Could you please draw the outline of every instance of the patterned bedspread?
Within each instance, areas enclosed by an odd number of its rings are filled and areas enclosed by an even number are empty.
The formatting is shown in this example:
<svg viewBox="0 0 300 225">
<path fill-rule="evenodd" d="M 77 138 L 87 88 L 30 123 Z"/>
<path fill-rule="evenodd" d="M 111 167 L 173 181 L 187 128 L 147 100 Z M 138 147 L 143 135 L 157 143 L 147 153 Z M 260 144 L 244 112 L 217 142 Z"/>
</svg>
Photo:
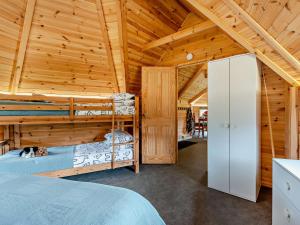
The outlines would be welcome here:
<svg viewBox="0 0 300 225">
<path fill-rule="evenodd" d="M 105 142 L 100 142 L 77 145 L 75 148 L 74 153 L 73 163 L 74 161 L 74 167 L 82 167 L 99 164 L 110 162 L 112 161 L 112 148 L 111 144 L 108 143 L 104 141 Z M 131 144 L 127 144 L 125 145 L 115 146 L 114 152 L 115 161 L 128 160 L 132 160 L 133 158 L 133 145 Z"/>
</svg>

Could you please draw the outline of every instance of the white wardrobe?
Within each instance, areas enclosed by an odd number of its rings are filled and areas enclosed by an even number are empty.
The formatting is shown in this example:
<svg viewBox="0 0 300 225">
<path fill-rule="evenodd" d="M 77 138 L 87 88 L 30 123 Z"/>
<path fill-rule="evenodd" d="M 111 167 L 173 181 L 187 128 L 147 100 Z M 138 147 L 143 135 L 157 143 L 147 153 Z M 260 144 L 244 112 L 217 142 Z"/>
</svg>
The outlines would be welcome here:
<svg viewBox="0 0 300 225">
<path fill-rule="evenodd" d="M 255 55 L 249 54 L 245 54 L 209 62 L 208 65 L 208 169 L 208 187 L 255 202 L 259 192 L 261 183 L 260 166 L 260 87 L 261 81 L 260 62 L 256 59 Z"/>
</svg>

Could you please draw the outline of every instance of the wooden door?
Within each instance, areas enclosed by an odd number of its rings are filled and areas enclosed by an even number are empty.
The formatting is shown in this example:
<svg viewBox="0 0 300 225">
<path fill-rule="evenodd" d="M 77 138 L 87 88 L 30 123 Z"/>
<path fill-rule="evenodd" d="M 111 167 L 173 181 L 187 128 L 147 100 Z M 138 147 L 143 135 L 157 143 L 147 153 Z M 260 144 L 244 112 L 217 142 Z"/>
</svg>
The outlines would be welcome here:
<svg viewBox="0 0 300 225">
<path fill-rule="evenodd" d="M 142 163 L 149 164 L 172 164 L 176 162 L 177 158 L 177 78 L 176 69 L 173 67 L 143 67 L 142 70 Z"/>
</svg>

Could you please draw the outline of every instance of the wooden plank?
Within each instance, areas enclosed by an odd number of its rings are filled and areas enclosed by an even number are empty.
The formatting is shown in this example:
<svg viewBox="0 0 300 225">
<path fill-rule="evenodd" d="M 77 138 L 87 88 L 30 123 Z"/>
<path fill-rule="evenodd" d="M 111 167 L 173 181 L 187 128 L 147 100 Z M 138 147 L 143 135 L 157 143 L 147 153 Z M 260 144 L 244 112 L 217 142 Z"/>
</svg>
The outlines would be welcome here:
<svg viewBox="0 0 300 225">
<path fill-rule="evenodd" d="M 109 122 L 113 119 L 111 115 L 103 115 L 99 116 L 77 116 L 72 120 L 71 121 L 69 116 L 1 116 L 0 119 L 0 125 L 7 125 L 12 124 L 10 125 L 19 124 L 50 124 L 71 123 L 84 123 L 105 122 Z M 115 116 L 115 121 L 133 121 L 133 116 L 128 115 L 120 116 L 119 115 Z"/>
<path fill-rule="evenodd" d="M 232 10 L 238 13 L 238 17 L 239 15 L 243 21 L 258 34 L 274 49 L 288 62 L 295 68 L 299 71 L 300 71 L 300 63 L 298 59 L 297 59 L 290 53 L 262 27 L 245 11 L 233 0 L 223 0 L 223 2 L 229 6 L 231 10 Z"/>
<path fill-rule="evenodd" d="M 133 131 L 134 139 L 134 167 L 135 173 L 139 173 L 139 138 L 140 126 L 139 109 L 139 97 L 135 97 L 135 115 Z"/>
<path fill-rule="evenodd" d="M 113 75 L 113 79 L 115 86 L 115 92 L 119 92 L 119 87 L 114 63 L 113 58 L 111 47 L 108 35 L 108 31 L 107 28 L 104 14 L 103 10 L 102 1 L 100 0 L 96 0 L 97 11 L 98 15 L 98 20 L 99 20 L 103 35 L 105 43 L 105 46 L 107 54 L 109 67 L 110 68 Z"/>
<path fill-rule="evenodd" d="M 124 91 L 126 92 L 128 88 L 127 86 L 128 78 L 128 71 L 129 73 L 128 66 L 128 46 L 127 27 L 127 15 L 126 4 L 126 0 L 118 0 L 119 2 L 119 8 L 117 11 L 118 20 L 119 34 L 119 38 L 121 49 L 121 58 L 124 69 L 124 85 L 125 89 Z"/>
<path fill-rule="evenodd" d="M 252 53 L 256 54 L 259 59 L 265 64 L 271 68 L 275 72 L 289 83 L 295 86 L 299 86 L 300 84 L 297 80 L 286 71 L 277 64 L 271 59 L 258 49 L 253 47 L 247 39 L 241 36 L 241 35 L 228 25 L 223 22 L 223 20 L 216 15 L 209 9 L 202 5 L 199 1 L 195 0 L 184 0 L 189 4 L 196 10 L 200 13 L 204 15 L 213 22 L 224 31 L 232 38 L 236 41 L 251 53 Z"/>
<path fill-rule="evenodd" d="M 37 0 L 28 0 L 27 3 L 22 31 L 18 53 L 16 61 L 16 65 L 12 80 L 10 87 L 10 92 L 15 93 L 18 91 L 18 88 L 23 68 L 24 60 L 27 48 L 28 41 L 32 23 L 36 1 Z"/>
<path fill-rule="evenodd" d="M 297 97 L 298 88 L 294 87 L 291 87 L 290 90 L 290 100 L 289 107 L 290 105 L 289 112 L 290 116 L 289 117 L 289 130 L 288 134 L 289 140 L 288 154 L 290 159 L 299 159 L 298 154 L 298 127 L 297 108 L 297 101 L 296 103 Z"/>
<path fill-rule="evenodd" d="M 204 31 L 214 27 L 216 26 L 213 22 L 209 21 L 204 21 L 206 22 L 203 22 L 185 29 L 183 29 L 174 33 L 153 41 L 145 45 L 143 49 L 144 51 L 153 48 L 158 47 L 162 45 L 170 43 L 181 39 L 187 38 L 193 35 Z"/>
<path fill-rule="evenodd" d="M 111 163 L 105 163 L 101 164 L 95 165 L 90 166 L 74 168 L 73 168 L 62 170 L 35 174 L 40 176 L 55 177 L 65 177 L 69 176 L 82 174 L 105 170 L 109 169 L 113 169 L 111 165 Z M 129 161 L 119 161 L 115 162 L 115 168 L 118 168 L 128 166 L 132 166 L 133 164 L 132 160 L 127 160 Z"/>
<path fill-rule="evenodd" d="M 62 111 L 69 110 L 69 106 L 50 105 L 38 105 L 40 104 L 34 105 L 29 105 L 23 104 L 25 105 L 0 105 L 0 111 L 4 111 L 19 110 L 32 110 L 45 111 L 49 111 L 53 110 L 58 111 Z"/>
<path fill-rule="evenodd" d="M 205 72 L 204 67 L 206 67 L 206 64 L 202 65 L 199 68 L 192 76 L 188 81 L 181 89 L 178 94 L 178 99 L 180 99 L 185 92 L 190 88 L 200 75 L 205 75 Z"/>
<path fill-rule="evenodd" d="M 21 101 L 38 101 L 45 102 L 49 101 L 50 102 L 63 103 L 67 103 L 69 102 L 69 98 L 65 97 L 58 97 L 39 95 L 14 95 L 0 94 L 0 100 L 4 100 Z M 83 97 L 82 99 L 84 99 Z M 37 103 L 38 105 L 38 102 Z"/>
<path fill-rule="evenodd" d="M 10 138 L 10 136 L 9 125 L 5 125 L 4 128 L 4 134 L 3 136 L 4 140 L 9 140 Z M 9 143 L 8 145 L 5 145 L 4 148 L 4 152 L 3 154 L 7 153 L 10 149 Z"/>
<path fill-rule="evenodd" d="M 207 92 L 207 88 L 203 89 L 205 90 L 202 90 L 197 94 L 190 100 L 189 99 L 189 104 L 191 104 L 196 101 Z"/>
<path fill-rule="evenodd" d="M 74 98 L 70 98 L 69 107 L 69 114 L 70 120 L 73 120 L 74 118 Z"/>
<path fill-rule="evenodd" d="M 18 124 L 16 125 L 14 125 L 14 144 L 15 148 L 20 148 L 21 144 L 20 139 L 20 125 Z"/>
</svg>

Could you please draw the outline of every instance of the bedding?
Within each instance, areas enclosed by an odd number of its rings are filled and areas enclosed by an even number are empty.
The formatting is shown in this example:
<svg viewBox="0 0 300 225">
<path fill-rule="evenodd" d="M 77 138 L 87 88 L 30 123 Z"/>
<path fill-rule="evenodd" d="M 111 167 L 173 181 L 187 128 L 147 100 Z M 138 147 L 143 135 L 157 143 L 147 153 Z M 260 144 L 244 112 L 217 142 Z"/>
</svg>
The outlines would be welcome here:
<svg viewBox="0 0 300 225">
<path fill-rule="evenodd" d="M 66 180 L 62 179 L 4 173 L 0 173 L 0 188 L 1 192 L 0 199 L 1 210 L 0 211 L 1 224 L 6 225 L 51 225 L 55 224 L 66 225 L 166 225 L 150 202 L 137 193 L 127 189 L 99 184 Z"/>
<path fill-rule="evenodd" d="M 8 172 L 22 174 L 33 174 L 47 172 L 72 168 L 73 166 L 74 146 L 68 146 L 64 147 L 54 147 L 48 148 L 48 156 L 28 158 L 19 157 L 20 150 L 10 151 L 4 155 L 0 156 L 0 172 Z"/>
<path fill-rule="evenodd" d="M 69 115 L 69 111 L 67 110 L 0 110 L 0 116 L 62 116 Z M 0 105 L 53 105 L 53 104 L 48 102 L 24 101 L 22 102 L 9 100 L 5 101 L 4 100 L 0 100 Z M 63 104 L 60 104 L 60 106 L 63 106 Z"/>
<path fill-rule="evenodd" d="M 128 142 L 132 142 L 134 138 L 133 137 L 132 135 L 125 131 L 117 130 L 115 130 L 114 133 L 114 143 L 117 144 L 123 144 Z M 112 133 L 109 133 L 104 135 L 105 138 L 108 143 L 112 144 L 112 135 L 113 137 Z"/>
<path fill-rule="evenodd" d="M 91 143 L 79 145 L 76 146 L 74 152 L 74 167 L 82 167 L 99 164 L 105 163 L 112 162 L 112 145 L 106 142 L 97 142 L 95 143 Z M 134 159 L 133 158 L 133 145 L 129 144 L 128 145 L 116 146 L 115 145 L 114 153 L 115 161 L 130 160 Z"/>
<path fill-rule="evenodd" d="M 116 94 L 111 97 L 115 99 L 115 115 L 135 115 L 135 103 L 134 99 L 134 95 L 126 93 L 119 93 L 121 94 Z M 0 116 L 69 116 L 69 110 L 0 110 Z M 44 101 L 25 101 L 19 102 L 21 101 L 5 100 L 0 100 L 0 105 L 53 105 L 53 103 Z M 112 111 L 98 110 L 75 110 L 74 114 L 80 116 L 86 116 L 107 115 L 112 115 Z M 111 103 L 94 103 L 88 104 L 74 104 L 77 106 L 111 106 Z M 54 104 L 60 106 L 66 106 L 66 104 Z"/>
</svg>

